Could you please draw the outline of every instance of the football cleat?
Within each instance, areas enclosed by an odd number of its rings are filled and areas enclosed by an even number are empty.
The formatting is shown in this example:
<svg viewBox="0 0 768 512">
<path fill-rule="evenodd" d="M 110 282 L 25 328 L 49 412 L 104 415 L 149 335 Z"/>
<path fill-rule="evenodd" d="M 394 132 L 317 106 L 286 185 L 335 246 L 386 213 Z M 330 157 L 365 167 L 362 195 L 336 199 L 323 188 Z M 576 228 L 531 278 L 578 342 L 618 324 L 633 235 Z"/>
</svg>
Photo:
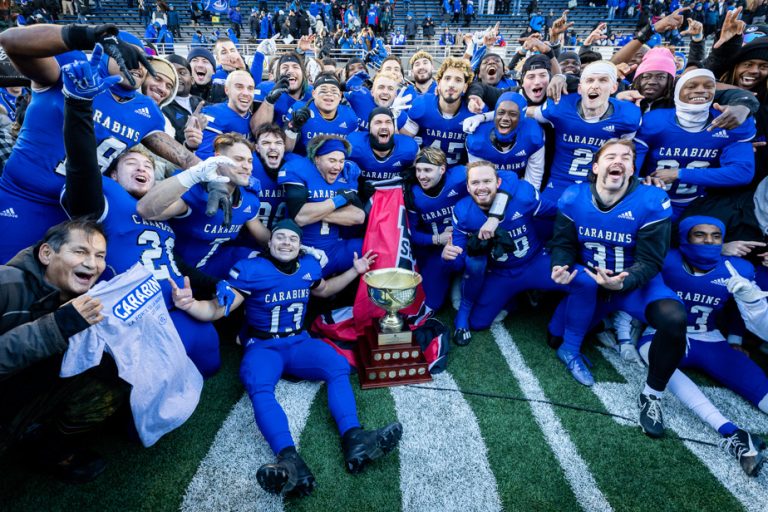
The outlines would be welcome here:
<svg viewBox="0 0 768 512">
<path fill-rule="evenodd" d="M 618 343 L 616 337 L 612 329 L 606 329 L 595 334 L 597 339 L 604 347 L 609 348 L 617 348 Z"/>
<path fill-rule="evenodd" d="M 351 429 L 344 434 L 342 440 L 342 448 L 347 470 L 353 474 L 358 474 L 371 462 L 391 452 L 398 444 L 402 436 L 402 426 L 398 421 L 380 429 L 369 431 L 358 428 Z"/>
<path fill-rule="evenodd" d="M 758 436 L 752 436 L 749 432 L 739 429 L 729 436 L 724 437 L 719 443 L 721 448 L 738 460 L 743 471 L 749 476 L 757 476 L 764 461 L 764 455 L 759 449 L 764 443 Z"/>
<path fill-rule="evenodd" d="M 576 381 L 585 386 L 591 386 L 595 383 L 594 378 L 588 368 L 589 362 L 584 355 L 579 352 L 573 352 L 566 350 L 561 346 L 557 351 L 558 358 L 564 363 Z"/>
<path fill-rule="evenodd" d="M 659 438 L 663 436 L 664 432 L 663 415 L 661 405 L 661 399 L 653 395 L 646 395 L 641 393 L 638 400 L 638 407 L 640 408 L 639 423 L 644 433 L 650 437 L 655 438 Z"/>
<path fill-rule="evenodd" d="M 316 486 L 316 480 L 307 466 L 295 450 L 285 453 L 285 450 L 278 455 L 277 463 L 264 464 L 257 470 L 257 480 L 260 486 L 268 493 L 284 496 L 309 496 Z"/>
<path fill-rule="evenodd" d="M 454 332 L 453 336 L 453 340 L 456 345 L 461 346 L 467 346 L 471 341 L 471 336 L 472 338 L 471 332 L 467 329 L 461 328 L 457 328 Z"/>
<path fill-rule="evenodd" d="M 630 342 L 620 344 L 616 347 L 621 357 L 624 361 L 637 363 L 638 364 L 643 365 L 643 362 L 639 353 L 634 344 L 630 340 Z"/>
</svg>

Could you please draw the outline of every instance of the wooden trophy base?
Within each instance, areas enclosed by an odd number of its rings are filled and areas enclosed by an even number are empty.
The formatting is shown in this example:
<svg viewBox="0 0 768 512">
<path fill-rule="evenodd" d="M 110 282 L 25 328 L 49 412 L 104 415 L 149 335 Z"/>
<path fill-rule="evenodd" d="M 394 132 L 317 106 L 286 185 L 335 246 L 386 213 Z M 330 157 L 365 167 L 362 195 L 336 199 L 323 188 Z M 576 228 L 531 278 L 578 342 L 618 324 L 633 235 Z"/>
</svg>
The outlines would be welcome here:
<svg viewBox="0 0 768 512">
<path fill-rule="evenodd" d="M 426 382 L 431 381 L 432 378 L 428 368 L 428 364 L 418 344 L 411 341 L 412 336 L 403 336 L 403 339 L 408 339 L 408 343 L 388 344 L 393 340 L 388 340 L 381 344 L 378 331 L 372 324 L 366 331 L 362 342 L 358 343 L 361 366 L 358 370 L 359 379 L 362 389 L 368 389 Z M 401 334 L 410 335 L 410 331 Z"/>
</svg>

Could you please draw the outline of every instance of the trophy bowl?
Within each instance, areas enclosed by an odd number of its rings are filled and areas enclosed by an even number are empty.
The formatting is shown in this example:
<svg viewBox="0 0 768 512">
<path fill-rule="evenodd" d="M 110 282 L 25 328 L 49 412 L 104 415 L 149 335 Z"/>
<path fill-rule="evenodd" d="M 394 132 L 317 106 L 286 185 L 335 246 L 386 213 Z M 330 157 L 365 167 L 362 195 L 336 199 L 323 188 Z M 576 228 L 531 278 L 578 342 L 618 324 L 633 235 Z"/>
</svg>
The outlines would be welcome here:
<svg viewBox="0 0 768 512">
<path fill-rule="evenodd" d="M 415 272 L 398 268 L 386 268 L 368 272 L 363 276 L 363 280 L 367 286 L 368 296 L 373 303 L 386 311 L 386 315 L 380 320 L 379 324 L 382 333 L 400 333 L 403 329 L 403 321 L 397 312 L 411 305 L 415 298 L 417 286 L 421 283 L 422 279 L 421 275 Z"/>
</svg>

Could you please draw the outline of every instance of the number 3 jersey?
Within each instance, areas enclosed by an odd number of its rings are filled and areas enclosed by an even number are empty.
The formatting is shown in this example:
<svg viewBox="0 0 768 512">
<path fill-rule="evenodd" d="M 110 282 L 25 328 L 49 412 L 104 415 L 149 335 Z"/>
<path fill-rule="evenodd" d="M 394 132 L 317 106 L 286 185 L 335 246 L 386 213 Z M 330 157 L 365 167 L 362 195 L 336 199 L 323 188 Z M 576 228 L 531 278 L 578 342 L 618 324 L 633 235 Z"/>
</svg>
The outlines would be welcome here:
<svg viewBox="0 0 768 512">
<path fill-rule="evenodd" d="M 725 264 L 726 260 L 730 261 L 739 273 L 750 281 L 754 279 L 754 269 L 751 264 L 741 258 L 733 257 L 722 258 L 720 262 L 711 270 L 703 274 L 693 274 L 685 264 L 682 255 L 677 249 L 672 249 L 668 254 L 665 260 L 662 275 L 665 283 L 684 303 L 687 313 L 687 333 L 700 341 L 723 341 L 723 336 L 717 329 L 716 321 L 717 315 L 723 308 L 731 295 L 727 289 L 727 282 L 731 276 Z"/>
<path fill-rule="evenodd" d="M 239 261 L 230 272 L 229 282 L 232 287 L 242 292 L 246 296 L 245 303 L 246 319 L 250 328 L 261 333 L 278 334 L 301 332 L 311 287 L 321 279 L 322 268 L 313 256 L 303 255 L 298 258 L 298 269 L 291 274 L 282 273 L 268 258 L 260 256 Z"/>
<path fill-rule="evenodd" d="M 581 249 L 582 262 L 585 266 L 602 268 L 618 273 L 624 271 L 634 263 L 638 232 L 643 228 L 670 218 L 672 210 L 669 197 L 661 188 L 638 184 L 614 206 L 605 212 L 596 205 L 590 182 L 570 186 L 563 194 L 558 202 L 559 212 L 575 224 Z"/>
<path fill-rule="evenodd" d="M 688 132 L 678 124 L 674 109 L 657 109 L 649 112 L 643 116 L 643 124 L 636 137 L 638 157 L 636 167 L 642 170 L 641 176 L 649 175 L 658 169 L 679 169 L 679 179 L 672 184 L 669 193 L 676 214 L 695 199 L 704 195 L 705 187 L 724 187 L 746 185 L 752 180 L 754 173 L 754 154 L 750 143 L 756 132 L 754 121 L 750 118 L 733 130 L 717 129 L 710 131 Z M 716 117 L 720 112 L 711 108 L 711 116 Z"/>
<path fill-rule="evenodd" d="M 593 155 L 607 140 L 633 134 L 640 127 L 641 110 L 632 103 L 611 98 L 609 100 L 613 112 L 594 122 L 585 121 L 581 116 L 579 105 L 581 98 L 577 93 L 562 96 L 558 105 L 549 99 L 541 108 L 540 113 L 542 117 L 553 125 L 555 133 L 555 153 L 548 187 L 563 190 L 572 184 L 585 181 L 592 167 Z"/>
</svg>

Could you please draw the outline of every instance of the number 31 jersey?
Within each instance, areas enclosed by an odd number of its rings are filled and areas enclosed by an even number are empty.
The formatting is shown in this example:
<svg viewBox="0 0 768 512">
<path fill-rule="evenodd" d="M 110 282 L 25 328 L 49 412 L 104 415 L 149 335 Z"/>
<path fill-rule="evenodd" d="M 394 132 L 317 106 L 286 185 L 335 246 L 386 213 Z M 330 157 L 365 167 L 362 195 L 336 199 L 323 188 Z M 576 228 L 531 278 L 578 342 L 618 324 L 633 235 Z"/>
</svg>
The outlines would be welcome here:
<svg viewBox="0 0 768 512">
<path fill-rule="evenodd" d="M 558 200 L 558 208 L 561 214 L 573 221 L 577 229 L 582 252 L 582 264 L 593 268 L 597 267 L 619 273 L 630 267 L 633 263 L 638 232 L 645 227 L 670 218 L 672 212 L 670 200 L 666 193 L 660 188 L 639 184 L 607 212 L 597 208 L 589 182 L 570 186 Z"/>
</svg>

